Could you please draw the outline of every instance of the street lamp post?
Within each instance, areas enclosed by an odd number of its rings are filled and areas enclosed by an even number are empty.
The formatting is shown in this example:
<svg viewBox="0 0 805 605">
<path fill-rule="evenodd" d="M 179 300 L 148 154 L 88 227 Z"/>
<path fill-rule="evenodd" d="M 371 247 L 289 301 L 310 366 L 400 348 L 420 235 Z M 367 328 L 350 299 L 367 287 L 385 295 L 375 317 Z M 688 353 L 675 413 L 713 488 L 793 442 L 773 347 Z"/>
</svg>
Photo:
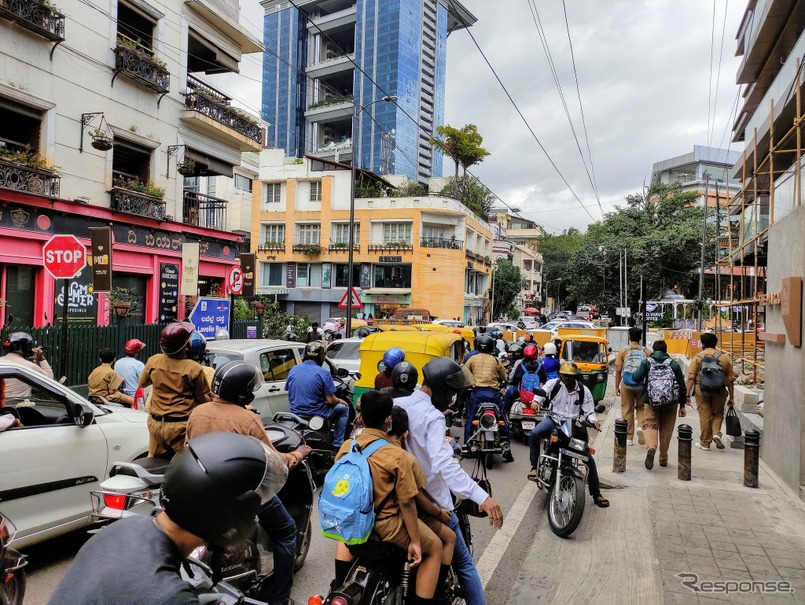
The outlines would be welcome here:
<svg viewBox="0 0 805 605">
<path fill-rule="evenodd" d="M 354 228 L 355 202 L 358 154 L 358 143 L 357 130 L 360 112 L 378 102 L 397 102 L 398 96 L 385 96 L 362 106 L 355 103 L 352 118 L 352 143 L 351 184 L 348 249 L 347 305 L 345 335 L 348 339 L 351 335 L 352 321 L 352 292 L 354 285 L 353 273 L 354 269 Z"/>
</svg>

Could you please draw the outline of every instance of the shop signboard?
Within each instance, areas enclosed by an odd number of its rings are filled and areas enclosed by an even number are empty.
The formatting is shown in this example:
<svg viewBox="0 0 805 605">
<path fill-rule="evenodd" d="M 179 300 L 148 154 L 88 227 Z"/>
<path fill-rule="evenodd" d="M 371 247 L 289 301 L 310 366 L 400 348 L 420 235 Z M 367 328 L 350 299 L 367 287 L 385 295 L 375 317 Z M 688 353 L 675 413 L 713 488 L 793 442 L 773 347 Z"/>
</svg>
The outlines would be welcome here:
<svg viewBox="0 0 805 605">
<path fill-rule="evenodd" d="M 253 253 L 244 253 L 239 255 L 241 266 L 243 273 L 243 286 L 241 295 L 247 298 L 251 298 L 255 296 L 255 282 L 256 260 L 256 255 Z"/>
<path fill-rule="evenodd" d="M 92 279 L 92 271 L 86 268 L 70 281 L 68 292 L 68 324 L 76 324 L 95 325 L 97 321 L 97 298 L 93 296 Z M 55 323 L 63 323 L 64 311 L 64 289 L 58 289 L 56 295 L 55 314 Z"/>
<path fill-rule="evenodd" d="M 93 293 L 110 293 L 112 285 L 112 231 L 111 227 L 94 227 L 89 229 L 90 233 L 91 249 L 91 258 L 93 282 Z"/>
<path fill-rule="evenodd" d="M 230 307 L 230 300 L 226 298 L 203 297 L 199 297 L 189 317 L 195 328 L 199 332 L 208 340 L 214 339 L 216 331 L 220 329 L 229 331 Z"/>
<path fill-rule="evenodd" d="M 179 265 L 175 263 L 161 263 L 160 268 L 160 297 L 159 314 L 160 322 L 170 322 L 177 318 L 179 280 Z"/>
</svg>

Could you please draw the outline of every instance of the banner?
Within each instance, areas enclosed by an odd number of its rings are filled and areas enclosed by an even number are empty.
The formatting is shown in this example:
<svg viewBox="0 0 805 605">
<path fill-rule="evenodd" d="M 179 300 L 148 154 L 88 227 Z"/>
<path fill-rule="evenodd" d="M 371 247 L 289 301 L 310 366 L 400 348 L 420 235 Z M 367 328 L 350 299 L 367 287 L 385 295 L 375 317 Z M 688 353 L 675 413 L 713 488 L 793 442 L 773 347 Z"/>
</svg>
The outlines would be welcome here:
<svg viewBox="0 0 805 605">
<path fill-rule="evenodd" d="M 182 247 L 182 277 L 180 294 L 187 296 L 197 296 L 198 292 L 199 264 L 199 242 L 185 242 Z"/>
<path fill-rule="evenodd" d="M 177 318 L 179 279 L 179 265 L 175 263 L 160 263 L 160 294 L 159 317 L 160 324 L 172 321 Z"/>
<path fill-rule="evenodd" d="M 111 227 L 90 227 L 92 271 L 93 293 L 107 293 L 111 291 L 112 283 L 112 231 Z"/>
<path fill-rule="evenodd" d="M 241 294 L 243 297 L 250 298 L 255 296 L 255 282 L 256 260 L 256 255 L 253 253 L 243 253 L 239 255 L 241 264 L 241 268 L 243 272 L 243 278 L 244 282 Z"/>
<path fill-rule="evenodd" d="M 92 280 L 93 276 L 90 268 L 86 267 L 70 282 L 68 292 L 68 324 L 97 325 L 97 299 L 93 294 Z M 57 288 L 54 309 L 54 324 L 59 325 L 64 321 L 64 294 L 62 288 Z"/>
</svg>

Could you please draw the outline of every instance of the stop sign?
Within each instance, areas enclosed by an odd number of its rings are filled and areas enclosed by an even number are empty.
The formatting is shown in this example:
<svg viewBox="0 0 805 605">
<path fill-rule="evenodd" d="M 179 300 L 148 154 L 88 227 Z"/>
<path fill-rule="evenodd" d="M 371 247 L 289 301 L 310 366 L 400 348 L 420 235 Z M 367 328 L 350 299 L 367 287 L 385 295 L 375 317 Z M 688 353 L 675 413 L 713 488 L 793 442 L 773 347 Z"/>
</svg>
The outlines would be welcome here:
<svg viewBox="0 0 805 605">
<path fill-rule="evenodd" d="M 43 260 L 45 268 L 56 279 L 71 279 L 82 269 L 86 266 L 86 248 L 72 235 L 55 235 L 43 245 Z"/>
</svg>

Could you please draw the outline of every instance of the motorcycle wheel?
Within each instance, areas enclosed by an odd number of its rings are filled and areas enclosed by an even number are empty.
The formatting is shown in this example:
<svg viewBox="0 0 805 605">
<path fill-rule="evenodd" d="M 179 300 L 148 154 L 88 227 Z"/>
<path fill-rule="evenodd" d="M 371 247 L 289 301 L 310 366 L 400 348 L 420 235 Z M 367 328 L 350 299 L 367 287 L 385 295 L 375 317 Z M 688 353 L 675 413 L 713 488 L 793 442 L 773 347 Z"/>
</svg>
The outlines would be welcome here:
<svg viewBox="0 0 805 605">
<path fill-rule="evenodd" d="M 491 469 L 493 465 L 494 461 L 494 452 L 489 452 L 485 454 L 482 454 L 483 458 L 483 464 L 487 469 Z M 483 449 L 493 449 L 495 446 L 495 441 L 491 440 L 482 439 L 481 445 Z"/>
<path fill-rule="evenodd" d="M 312 535 L 311 523 L 308 522 L 307 528 L 303 537 L 301 546 L 297 547 L 297 554 L 294 563 L 294 572 L 298 571 L 303 567 L 311 545 Z"/>
<path fill-rule="evenodd" d="M 558 482 L 554 483 L 548 503 L 548 516 L 551 529 L 558 537 L 569 537 L 579 525 L 583 515 L 586 499 L 584 491 L 584 481 L 578 476 L 571 474 L 563 474 Z"/>
<path fill-rule="evenodd" d="M 4 605 L 22 605 L 26 591 L 27 581 L 25 571 L 21 569 L 15 571 L 11 580 L 0 584 L 0 602 Z"/>
</svg>

